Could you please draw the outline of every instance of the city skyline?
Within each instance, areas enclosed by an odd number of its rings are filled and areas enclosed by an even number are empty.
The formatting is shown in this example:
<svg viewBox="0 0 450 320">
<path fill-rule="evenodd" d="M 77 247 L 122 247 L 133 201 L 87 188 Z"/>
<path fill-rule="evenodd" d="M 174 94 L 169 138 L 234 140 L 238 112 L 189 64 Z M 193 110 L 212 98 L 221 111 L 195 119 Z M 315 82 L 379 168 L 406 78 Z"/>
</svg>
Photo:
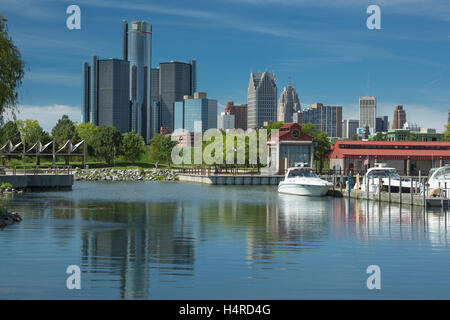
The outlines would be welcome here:
<svg viewBox="0 0 450 320">
<path fill-rule="evenodd" d="M 94 53 L 103 58 L 121 58 L 122 44 L 118 37 L 122 31 L 121 20 L 147 20 L 153 27 L 153 68 L 161 62 L 173 60 L 186 61 L 197 58 L 199 87 L 219 101 L 219 112 L 223 111 L 227 101 L 233 101 L 237 104 L 247 103 L 248 73 L 263 70 L 275 71 L 279 96 L 291 76 L 293 86 L 301 97 L 304 107 L 320 101 L 327 104 L 343 106 L 343 119 L 354 119 L 358 109 L 358 96 L 373 95 L 377 97 L 377 116 L 391 115 L 394 107 L 400 103 L 408 111 L 408 120 L 424 127 L 432 127 L 442 132 L 450 100 L 448 90 L 450 79 L 447 71 L 450 67 L 447 57 L 450 39 L 444 28 L 449 9 L 443 5 L 439 12 L 430 10 L 414 0 L 402 2 L 412 4 L 405 10 L 401 4 L 381 5 L 382 14 L 382 30 L 370 31 L 365 26 L 367 2 L 343 1 L 339 6 L 319 7 L 304 1 L 265 2 L 258 4 L 247 1 L 240 3 L 226 0 L 224 4 L 214 2 L 207 6 L 205 1 L 197 1 L 187 6 L 184 2 L 172 1 L 170 6 L 156 3 L 151 5 L 136 1 L 126 5 L 116 1 L 99 1 L 94 4 L 83 1 L 78 1 L 82 14 L 81 30 L 70 31 L 65 26 L 67 1 L 43 1 L 38 4 L 23 0 L 2 6 L 9 25 L 9 31 L 29 68 L 21 92 L 21 112 L 19 118 L 36 118 L 48 131 L 61 115 L 67 113 L 75 121 L 81 121 L 81 81 L 80 62 L 89 60 Z M 221 26 L 214 22 L 221 17 L 228 17 Z M 431 1 L 439 6 L 441 1 Z M 427 28 L 419 28 L 426 23 Z"/>
</svg>

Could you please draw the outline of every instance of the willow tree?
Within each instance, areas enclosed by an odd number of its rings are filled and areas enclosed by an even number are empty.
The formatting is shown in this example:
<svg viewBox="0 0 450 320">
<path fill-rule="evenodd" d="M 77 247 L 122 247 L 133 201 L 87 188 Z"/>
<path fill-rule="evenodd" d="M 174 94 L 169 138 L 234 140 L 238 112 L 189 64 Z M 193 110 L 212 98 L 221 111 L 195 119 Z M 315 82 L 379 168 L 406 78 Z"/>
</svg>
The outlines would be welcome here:
<svg viewBox="0 0 450 320">
<path fill-rule="evenodd" d="M 5 111 L 10 110 L 14 116 L 18 102 L 18 88 L 21 86 L 24 75 L 24 64 L 19 51 L 8 34 L 7 20 L 0 14 L 0 123 L 3 123 Z"/>
</svg>

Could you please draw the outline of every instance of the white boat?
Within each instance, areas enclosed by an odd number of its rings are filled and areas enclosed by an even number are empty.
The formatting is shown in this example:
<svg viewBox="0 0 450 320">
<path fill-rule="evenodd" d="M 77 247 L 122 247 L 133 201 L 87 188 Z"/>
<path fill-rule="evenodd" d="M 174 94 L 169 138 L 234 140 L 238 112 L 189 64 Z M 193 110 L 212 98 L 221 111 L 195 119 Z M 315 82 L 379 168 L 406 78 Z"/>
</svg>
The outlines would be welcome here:
<svg viewBox="0 0 450 320">
<path fill-rule="evenodd" d="M 285 176 L 284 180 L 279 183 L 278 190 L 279 193 L 290 194 L 294 195 L 317 196 L 323 196 L 327 194 L 328 190 L 332 187 L 332 183 L 325 180 L 319 178 L 314 172 L 313 168 L 303 167 L 292 167 L 294 168 L 289 168 Z"/>
<path fill-rule="evenodd" d="M 433 193 L 433 190 L 439 189 L 447 193 L 450 191 L 450 166 L 445 166 L 437 168 L 432 168 L 429 173 L 428 177 L 426 181 L 428 189 L 430 194 Z"/>
<path fill-rule="evenodd" d="M 369 168 L 360 184 L 360 190 L 363 192 L 367 192 L 367 188 L 369 188 L 369 192 L 378 192 L 381 186 L 382 189 L 387 191 L 389 187 L 389 177 L 390 179 L 390 189 L 392 193 L 399 193 L 401 183 L 401 187 L 402 193 L 409 193 L 411 186 L 411 180 L 407 178 L 401 178 L 396 169 L 391 167 L 386 167 L 386 164 L 380 163 L 375 167 Z M 417 182 L 413 182 L 413 188 L 419 188 Z M 354 190 L 358 187 L 355 183 Z"/>
</svg>

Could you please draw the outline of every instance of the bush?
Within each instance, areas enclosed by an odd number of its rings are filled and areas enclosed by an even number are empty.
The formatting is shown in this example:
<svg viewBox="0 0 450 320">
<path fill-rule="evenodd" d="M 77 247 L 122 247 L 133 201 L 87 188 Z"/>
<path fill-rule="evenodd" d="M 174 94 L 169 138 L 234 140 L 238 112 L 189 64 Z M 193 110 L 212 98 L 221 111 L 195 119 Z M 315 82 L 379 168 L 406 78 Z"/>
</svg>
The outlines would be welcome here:
<svg viewBox="0 0 450 320">
<path fill-rule="evenodd" d="M 0 190 L 2 191 L 9 188 L 10 189 L 14 188 L 13 187 L 11 183 L 5 182 L 6 183 L 2 183 L 0 186 Z"/>
</svg>

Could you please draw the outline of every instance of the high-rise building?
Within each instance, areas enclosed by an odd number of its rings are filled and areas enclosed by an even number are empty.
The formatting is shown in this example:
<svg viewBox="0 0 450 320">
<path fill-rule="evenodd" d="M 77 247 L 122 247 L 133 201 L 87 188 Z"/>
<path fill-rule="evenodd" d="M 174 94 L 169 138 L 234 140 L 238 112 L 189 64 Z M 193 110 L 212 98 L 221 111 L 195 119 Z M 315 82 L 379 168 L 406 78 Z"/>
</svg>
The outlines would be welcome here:
<svg viewBox="0 0 450 320">
<path fill-rule="evenodd" d="M 365 128 L 367 125 L 369 128 L 369 130 L 374 131 L 376 127 L 376 97 L 372 96 L 365 96 L 359 98 L 359 124 L 361 128 Z"/>
<path fill-rule="evenodd" d="M 287 123 L 293 122 L 293 113 L 298 112 L 296 111 L 301 111 L 301 107 L 299 99 L 297 94 L 294 88 L 290 84 L 286 87 L 285 87 L 279 99 L 277 115 L 277 120 L 282 122 Z"/>
<path fill-rule="evenodd" d="M 83 74 L 82 93 L 82 101 L 83 121 L 92 123 L 98 126 L 106 125 L 116 127 L 121 133 L 130 132 L 130 110 L 129 89 L 130 85 L 129 78 L 129 62 L 121 59 L 100 59 L 96 56 L 93 56 L 90 67 L 87 62 L 83 63 L 82 74 Z"/>
<path fill-rule="evenodd" d="M 131 120 L 131 129 L 142 135 L 145 141 L 148 141 L 148 136 L 147 125 L 151 122 L 146 119 L 151 116 L 146 113 L 150 110 L 151 92 L 151 78 L 152 26 L 145 21 L 134 21 L 130 23 L 123 21 L 124 28 L 123 35 L 123 56 L 129 60 L 130 64 L 130 71 L 129 75 L 130 79 Z"/>
<path fill-rule="evenodd" d="M 310 109 L 303 110 L 302 115 L 302 119 L 303 123 L 311 123 L 315 125 L 317 129 L 326 133 L 328 137 L 342 137 L 342 106 L 325 106 L 320 103 L 314 103 Z"/>
<path fill-rule="evenodd" d="M 376 120 L 376 125 L 375 132 L 387 132 L 388 130 L 389 124 L 388 120 L 388 116 L 383 116 L 381 117 L 377 117 Z"/>
<path fill-rule="evenodd" d="M 182 102 L 175 102 L 174 115 L 174 122 L 177 126 L 176 129 L 181 129 L 180 125 L 182 122 L 182 128 L 190 132 L 203 132 L 209 129 L 217 128 L 217 100 L 212 99 L 208 99 L 206 93 L 197 92 L 192 96 L 185 95 Z"/>
<path fill-rule="evenodd" d="M 250 77 L 248 91 L 248 102 L 247 127 L 253 129 L 262 127 L 265 122 L 271 123 L 277 120 L 277 88 L 275 80 L 275 75 L 266 71 L 262 73 L 255 73 L 251 72 Z"/>
<path fill-rule="evenodd" d="M 235 121 L 235 116 L 225 112 L 222 112 L 217 118 L 217 129 L 227 130 L 230 129 L 234 129 Z"/>
<path fill-rule="evenodd" d="M 359 120 L 343 120 L 342 123 L 342 137 L 347 139 L 351 139 L 356 133 L 357 135 L 357 130 L 359 126 Z"/>
<path fill-rule="evenodd" d="M 247 110 L 248 112 L 247 104 L 239 105 L 234 105 L 234 101 L 228 101 L 225 110 L 225 112 L 231 115 L 234 115 L 235 122 L 234 124 L 234 128 L 237 129 L 247 130 Z"/>
<path fill-rule="evenodd" d="M 299 124 L 302 124 L 303 122 L 302 112 L 300 110 L 298 111 L 293 113 L 292 116 L 292 122 Z"/>
<path fill-rule="evenodd" d="M 402 105 L 397 105 L 395 108 L 394 114 L 394 118 L 392 126 L 393 129 L 402 129 L 406 121 L 406 111 L 404 110 Z"/>
<path fill-rule="evenodd" d="M 153 69 L 151 72 L 152 76 L 151 83 L 152 90 L 157 88 L 157 92 L 153 91 L 151 95 L 151 100 L 154 107 L 158 107 L 159 109 L 160 126 L 174 129 L 173 118 L 174 120 L 174 103 L 177 101 L 182 101 L 185 95 L 191 95 L 194 93 L 193 88 L 197 88 L 196 79 L 196 61 L 191 59 L 191 63 L 185 63 L 177 61 L 173 61 L 160 64 L 158 69 Z"/>
</svg>

